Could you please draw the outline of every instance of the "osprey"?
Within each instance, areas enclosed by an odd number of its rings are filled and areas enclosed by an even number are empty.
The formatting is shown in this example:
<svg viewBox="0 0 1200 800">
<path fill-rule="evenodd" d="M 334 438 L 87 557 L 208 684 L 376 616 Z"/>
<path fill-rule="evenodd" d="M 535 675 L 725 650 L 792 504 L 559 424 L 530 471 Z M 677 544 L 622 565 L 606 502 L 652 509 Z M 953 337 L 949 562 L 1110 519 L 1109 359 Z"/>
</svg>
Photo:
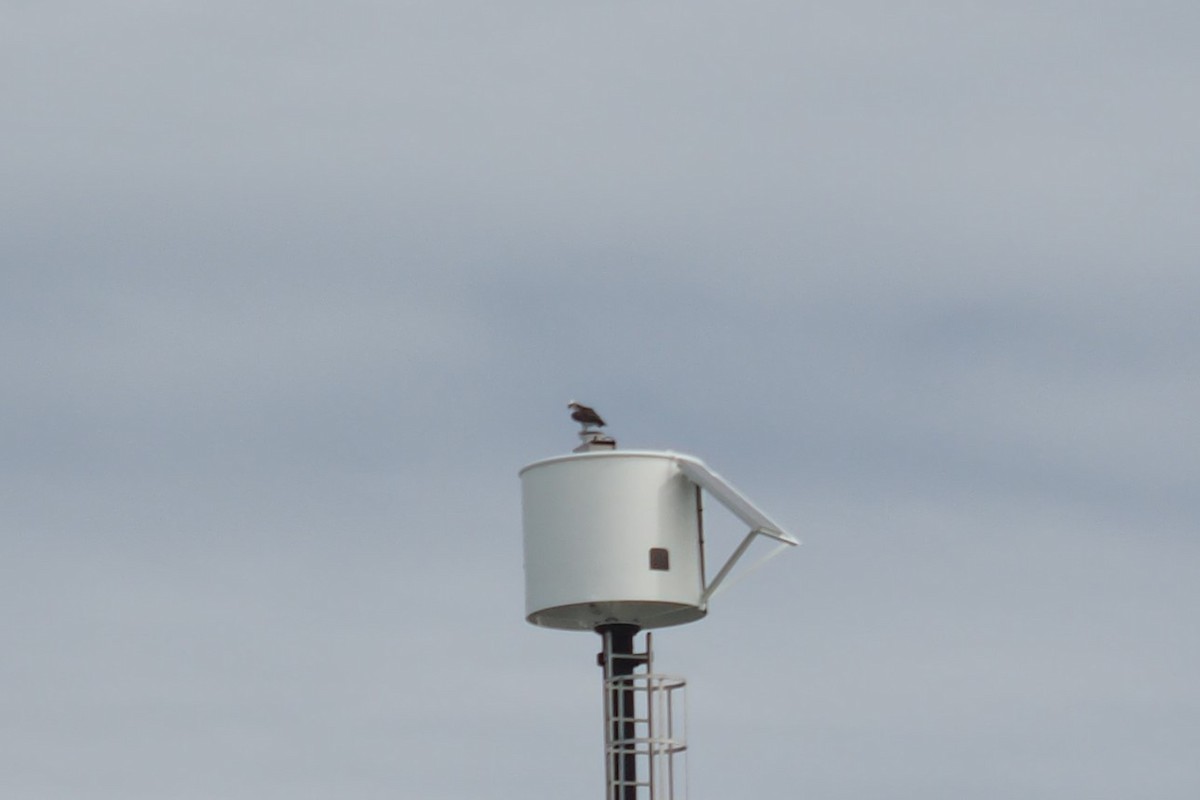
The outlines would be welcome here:
<svg viewBox="0 0 1200 800">
<path fill-rule="evenodd" d="M 572 410 L 571 419 L 580 423 L 586 431 L 590 427 L 603 427 L 606 423 L 598 414 L 594 409 L 581 404 L 575 401 L 571 401 L 567 407 Z"/>
</svg>

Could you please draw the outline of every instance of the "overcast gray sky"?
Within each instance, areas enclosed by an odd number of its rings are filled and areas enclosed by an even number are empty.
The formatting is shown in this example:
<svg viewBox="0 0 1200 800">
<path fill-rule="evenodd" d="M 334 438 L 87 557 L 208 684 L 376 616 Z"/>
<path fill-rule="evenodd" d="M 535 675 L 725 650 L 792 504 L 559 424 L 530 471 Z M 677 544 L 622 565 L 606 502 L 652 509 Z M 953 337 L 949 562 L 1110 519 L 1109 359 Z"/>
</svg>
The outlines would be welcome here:
<svg viewBox="0 0 1200 800">
<path fill-rule="evenodd" d="M 564 404 L 573 397 L 599 407 L 624 447 L 681 449 L 706 460 L 806 542 L 718 599 L 708 620 L 656 636 L 659 669 L 688 676 L 691 798 L 1193 800 L 1200 792 L 1200 490 L 1200 225 L 1200 5 L 1180 2 L 479 2 L 0 2 L 0 472 L 0 795 L 27 800 L 602 797 L 598 637 L 535 629 L 524 622 L 518 468 L 574 446 Z M 711 533 L 713 551 L 731 549 L 742 530 L 730 521 Z"/>
</svg>

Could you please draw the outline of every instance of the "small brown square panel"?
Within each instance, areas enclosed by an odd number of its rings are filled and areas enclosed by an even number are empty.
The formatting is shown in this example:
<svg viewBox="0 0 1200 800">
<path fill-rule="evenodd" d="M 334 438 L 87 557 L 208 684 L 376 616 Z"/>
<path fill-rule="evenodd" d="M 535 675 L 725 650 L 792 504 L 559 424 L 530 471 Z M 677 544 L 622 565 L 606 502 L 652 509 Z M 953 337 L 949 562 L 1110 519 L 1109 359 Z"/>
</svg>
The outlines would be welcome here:
<svg viewBox="0 0 1200 800">
<path fill-rule="evenodd" d="M 669 571 L 669 551 L 665 548 L 651 548 L 649 551 L 649 564 L 651 570 Z"/>
</svg>

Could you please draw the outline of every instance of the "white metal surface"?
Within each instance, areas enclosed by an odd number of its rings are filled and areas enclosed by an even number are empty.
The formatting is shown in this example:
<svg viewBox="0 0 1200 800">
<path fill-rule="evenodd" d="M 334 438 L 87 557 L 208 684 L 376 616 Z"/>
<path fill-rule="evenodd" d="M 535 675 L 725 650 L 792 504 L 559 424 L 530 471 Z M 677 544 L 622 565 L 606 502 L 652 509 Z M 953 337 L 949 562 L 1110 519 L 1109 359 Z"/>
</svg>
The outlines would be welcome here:
<svg viewBox="0 0 1200 800">
<path fill-rule="evenodd" d="M 751 569 L 755 569 L 790 546 L 796 546 L 800 542 L 771 520 L 730 484 L 700 461 L 688 456 L 677 455 L 676 460 L 681 470 L 688 478 L 707 491 L 736 516 L 751 527 L 751 531 L 745 536 L 735 551 L 706 586 L 702 598 L 702 603 L 706 604 L 723 585 L 735 566 L 748 551 L 757 536 L 765 536 L 780 541 L 780 546 Z M 741 577 L 745 576 L 749 571 L 743 570 Z"/>
<path fill-rule="evenodd" d="M 617 622 L 653 628 L 690 622 L 704 617 L 708 601 L 759 534 L 792 546 L 798 542 L 698 459 L 667 451 L 591 451 L 534 462 L 522 470 L 527 620 L 551 628 L 590 630 L 601 624 Z M 704 489 L 752 529 L 725 564 L 706 582 L 699 490 Z M 650 550 L 666 551 L 667 569 L 655 568 Z"/>
<path fill-rule="evenodd" d="M 798 540 L 786 533 L 782 528 L 772 521 L 737 490 L 720 476 L 711 470 L 701 461 L 692 457 L 676 454 L 671 454 L 682 472 L 691 480 L 713 496 L 744 522 L 751 527 L 754 534 L 762 534 L 791 545 L 799 544 Z"/>
<path fill-rule="evenodd" d="M 535 624 L 556 628 L 590 630 L 607 622 L 624 622 L 651 629 L 702 618 L 703 572 L 697 491 L 669 454 L 638 451 L 600 451 L 560 457 L 534 463 L 522 470 L 527 619 Z M 666 550 L 669 569 L 651 569 L 651 548 Z"/>
</svg>

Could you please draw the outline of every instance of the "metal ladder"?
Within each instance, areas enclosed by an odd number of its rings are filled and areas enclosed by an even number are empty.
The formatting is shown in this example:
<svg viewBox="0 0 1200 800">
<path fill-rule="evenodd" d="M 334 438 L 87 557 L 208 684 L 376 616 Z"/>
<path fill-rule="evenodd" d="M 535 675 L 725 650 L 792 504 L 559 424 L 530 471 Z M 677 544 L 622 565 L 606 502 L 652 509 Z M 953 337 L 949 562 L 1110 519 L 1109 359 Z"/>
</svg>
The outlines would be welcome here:
<svg viewBox="0 0 1200 800">
<path fill-rule="evenodd" d="M 653 673 L 651 634 L 647 633 L 645 653 L 633 653 L 633 640 L 638 628 L 630 625 L 611 625 L 597 629 L 603 638 L 604 648 L 597 658 L 604 670 L 604 705 L 607 800 L 686 800 L 686 780 L 685 679 Z"/>
</svg>

